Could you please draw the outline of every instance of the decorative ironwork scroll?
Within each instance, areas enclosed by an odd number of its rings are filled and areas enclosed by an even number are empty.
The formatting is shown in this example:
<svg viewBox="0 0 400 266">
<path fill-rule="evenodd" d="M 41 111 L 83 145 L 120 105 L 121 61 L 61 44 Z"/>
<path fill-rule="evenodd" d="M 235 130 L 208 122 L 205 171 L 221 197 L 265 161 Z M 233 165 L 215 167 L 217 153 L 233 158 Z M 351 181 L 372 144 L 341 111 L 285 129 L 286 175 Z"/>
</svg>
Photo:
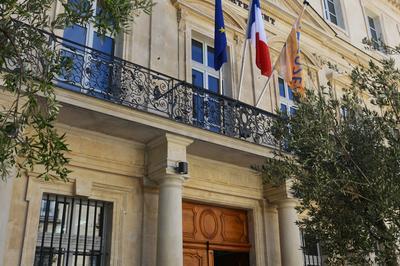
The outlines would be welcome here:
<svg viewBox="0 0 400 266">
<path fill-rule="evenodd" d="M 52 36 L 53 42 L 65 65 L 56 81 L 58 87 L 78 92 L 126 106 L 135 109 L 162 116 L 175 121 L 231 137 L 262 145 L 275 145 L 270 130 L 274 118 L 273 114 L 236 100 L 212 92 L 188 83 L 124 60 L 72 42 L 64 39 Z"/>
</svg>

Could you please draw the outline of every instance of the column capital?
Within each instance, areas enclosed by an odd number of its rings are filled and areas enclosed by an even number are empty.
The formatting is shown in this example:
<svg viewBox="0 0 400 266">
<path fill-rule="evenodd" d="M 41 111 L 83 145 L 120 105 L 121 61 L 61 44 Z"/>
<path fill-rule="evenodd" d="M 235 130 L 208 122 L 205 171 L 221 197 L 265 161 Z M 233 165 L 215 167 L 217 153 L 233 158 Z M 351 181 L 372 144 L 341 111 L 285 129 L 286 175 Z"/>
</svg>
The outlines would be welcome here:
<svg viewBox="0 0 400 266">
<path fill-rule="evenodd" d="M 187 162 L 187 147 L 194 141 L 191 139 L 170 133 L 166 133 L 161 136 L 154 139 L 148 143 L 146 152 L 147 158 L 147 174 L 149 179 L 158 183 L 174 179 L 183 181 L 189 178 L 189 174 L 178 174 L 176 171 L 177 164 L 180 162 Z"/>
<path fill-rule="evenodd" d="M 282 184 L 278 186 L 274 186 L 270 184 L 265 184 L 264 187 L 264 197 L 272 204 L 278 204 L 283 201 L 292 199 L 293 200 L 297 201 L 297 200 L 294 196 L 291 190 L 291 185 L 292 187 L 293 180 L 289 179 L 291 180 L 287 180 Z"/>
<path fill-rule="evenodd" d="M 298 206 L 299 206 L 299 200 L 295 198 L 286 198 L 288 199 L 284 199 L 277 202 L 277 207 L 278 209 L 289 208 L 294 208 Z"/>
<path fill-rule="evenodd" d="M 266 212 L 269 213 L 277 213 L 278 211 L 278 205 L 276 204 L 268 204 L 270 203 L 266 204 L 265 209 Z"/>
<path fill-rule="evenodd" d="M 167 174 L 160 176 L 153 176 L 152 180 L 158 184 L 161 187 L 169 186 L 170 187 L 177 187 L 181 188 L 184 181 L 188 179 L 187 175 L 172 174 L 168 174 L 167 172 Z"/>
</svg>

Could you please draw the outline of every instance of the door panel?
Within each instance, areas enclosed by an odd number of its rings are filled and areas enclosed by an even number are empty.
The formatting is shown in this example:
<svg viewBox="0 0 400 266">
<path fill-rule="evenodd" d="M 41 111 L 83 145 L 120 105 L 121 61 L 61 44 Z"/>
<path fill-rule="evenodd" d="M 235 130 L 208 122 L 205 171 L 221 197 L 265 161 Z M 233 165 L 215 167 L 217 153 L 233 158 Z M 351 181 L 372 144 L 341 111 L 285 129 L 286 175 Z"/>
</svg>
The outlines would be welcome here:
<svg viewBox="0 0 400 266">
<path fill-rule="evenodd" d="M 204 245 L 208 240 L 212 250 L 217 244 L 222 250 L 225 246 L 228 249 L 236 248 L 245 251 L 250 249 L 250 245 L 248 235 L 247 212 L 243 210 L 236 210 L 212 206 L 203 205 L 186 202 L 183 202 L 183 240 L 187 243 L 195 243 Z"/>
<path fill-rule="evenodd" d="M 249 252 L 251 247 L 248 236 L 248 216 L 247 211 L 231 209 L 188 202 L 183 202 L 182 208 L 183 226 L 183 248 L 184 266 L 249 266 Z"/>
<path fill-rule="evenodd" d="M 212 266 L 214 265 L 213 260 L 212 251 L 209 252 L 208 259 L 207 256 L 207 251 L 202 249 L 194 249 L 184 248 L 183 255 L 184 261 L 183 265 L 186 266 Z"/>
</svg>

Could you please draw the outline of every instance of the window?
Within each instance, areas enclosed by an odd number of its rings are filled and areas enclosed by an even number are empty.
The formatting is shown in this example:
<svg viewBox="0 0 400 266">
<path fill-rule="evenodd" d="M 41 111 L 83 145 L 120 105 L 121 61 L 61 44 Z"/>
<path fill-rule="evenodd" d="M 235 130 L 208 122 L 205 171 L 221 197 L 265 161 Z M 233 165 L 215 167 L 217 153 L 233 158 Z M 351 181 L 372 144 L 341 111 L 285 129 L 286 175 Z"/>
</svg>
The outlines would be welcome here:
<svg viewBox="0 0 400 266">
<path fill-rule="evenodd" d="M 107 93 L 110 87 L 111 77 L 111 60 L 114 53 L 114 39 L 109 36 L 100 36 L 95 30 L 94 25 L 90 24 L 86 25 L 80 25 L 76 24 L 64 29 L 64 46 L 61 55 L 72 60 L 73 65 L 71 71 L 62 71 L 61 80 L 67 81 L 69 84 L 63 84 L 64 87 L 74 90 L 87 90 L 87 92 L 93 92 L 102 94 Z M 93 8 L 94 12 L 101 12 L 101 8 L 97 1 L 93 1 Z M 75 1 L 85 1 L 83 0 L 70 0 L 70 2 Z"/>
<path fill-rule="evenodd" d="M 323 264 L 323 259 L 322 257 L 320 245 L 316 237 L 313 236 L 305 233 L 301 230 L 301 238 L 303 253 L 304 262 L 304 266 L 322 266 Z"/>
<path fill-rule="evenodd" d="M 98 266 L 107 265 L 108 253 L 108 244 L 111 221 L 111 204 L 101 201 L 47 194 L 45 194 L 42 199 L 40 210 L 39 224 L 35 257 L 34 266 L 60 265 L 64 266 L 77 265 L 89 265 Z"/>
<path fill-rule="evenodd" d="M 193 39 L 192 40 L 192 83 L 197 87 L 204 88 L 209 90 L 215 93 L 220 93 L 219 86 L 219 72 L 214 70 L 214 49 L 211 44 Z"/>
<path fill-rule="evenodd" d="M 205 89 L 206 91 L 195 89 L 193 93 L 193 116 L 194 124 L 198 126 L 207 128 L 218 133 L 221 129 L 221 112 L 220 101 L 214 94 L 221 94 L 220 85 L 220 77 L 219 72 L 214 69 L 214 49 L 210 42 L 202 41 L 196 39 L 192 39 L 192 53 L 191 57 L 192 69 L 192 84 L 196 87 Z M 213 92 L 209 94 L 207 91 Z"/>
<path fill-rule="evenodd" d="M 290 116 L 295 115 L 296 111 L 296 102 L 295 96 L 292 90 L 289 88 L 287 84 L 283 79 L 279 77 L 278 80 L 280 99 L 280 112 L 285 113 Z"/>
<path fill-rule="evenodd" d="M 380 26 L 379 17 L 371 14 L 368 14 L 367 17 L 367 21 L 370 38 L 374 47 L 374 48 L 379 49 L 381 45 L 380 44 L 383 40 L 382 41 L 382 36 Z"/>
<path fill-rule="evenodd" d="M 376 42 L 378 42 L 378 33 L 376 28 L 375 21 L 372 17 L 368 16 L 368 24 L 371 36 L 371 39 Z"/>
<path fill-rule="evenodd" d="M 344 28 L 344 22 L 340 0 L 324 0 L 324 10 L 325 18 L 334 24 L 342 28 Z"/>
</svg>

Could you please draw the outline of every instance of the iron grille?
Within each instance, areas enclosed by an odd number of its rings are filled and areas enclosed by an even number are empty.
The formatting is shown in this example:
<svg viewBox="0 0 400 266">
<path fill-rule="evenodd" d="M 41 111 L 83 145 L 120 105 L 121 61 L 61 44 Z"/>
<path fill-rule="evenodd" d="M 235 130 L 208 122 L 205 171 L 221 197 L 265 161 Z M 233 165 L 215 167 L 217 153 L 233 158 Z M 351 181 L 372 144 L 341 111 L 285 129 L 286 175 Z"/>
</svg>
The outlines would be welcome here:
<svg viewBox="0 0 400 266">
<path fill-rule="evenodd" d="M 320 244 L 318 240 L 315 236 L 308 234 L 306 234 L 302 229 L 301 233 L 301 237 L 303 254 L 304 262 L 304 266 L 323 266 L 323 258 Z"/>
<path fill-rule="evenodd" d="M 106 202 L 81 198 L 71 197 L 49 194 L 44 194 L 41 202 L 39 224 L 34 266 L 78 266 L 100 266 L 107 265 L 108 251 L 108 243 L 111 225 L 110 217 L 111 211 L 110 212 L 111 204 Z"/>
<path fill-rule="evenodd" d="M 274 114 L 242 102 L 194 85 L 125 60 L 115 56 L 80 44 L 39 29 L 35 29 L 37 33 L 34 37 L 48 42 L 48 46 L 54 49 L 55 53 L 49 57 L 43 56 L 43 53 L 34 50 L 27 54 L 24 63 L 32 76 L 40 80 L 46 72 L 50 61 L 61 63 L 61 68 L 54 78 L 55 86 L 68 90 L 73 91 L 141 111 L 160 116 L 181 123 L 230 137 L 265 146 L 273 146 L 277 144 L 271 132 L 271 125 L 276 118 Z M 18 68 L 18 64 L 10 61 L 6 72 Z M 32 27 L 19 21 L 13 21 L 20 27 Z"/>
<path fill-rule="evenodd" d="M 65 61 L 70 61 L 73 66 L 69 69 L 62 69 L 55 81 L 56 85 L 61 88 L 81 93 L 107 101 L 126 106 L 130 108 L 154 114 L 175 121 L 231 137 L 262 145 L 274 146 L 276 144 L 270 130 L 272 123 L 276 118 L 273 114 L 242 102 L 230 98 L 169 76 L 122 59 L 59 37 L 51 35 L 50 42 L 59 53 L 60 57 Z"/>
</svg>

